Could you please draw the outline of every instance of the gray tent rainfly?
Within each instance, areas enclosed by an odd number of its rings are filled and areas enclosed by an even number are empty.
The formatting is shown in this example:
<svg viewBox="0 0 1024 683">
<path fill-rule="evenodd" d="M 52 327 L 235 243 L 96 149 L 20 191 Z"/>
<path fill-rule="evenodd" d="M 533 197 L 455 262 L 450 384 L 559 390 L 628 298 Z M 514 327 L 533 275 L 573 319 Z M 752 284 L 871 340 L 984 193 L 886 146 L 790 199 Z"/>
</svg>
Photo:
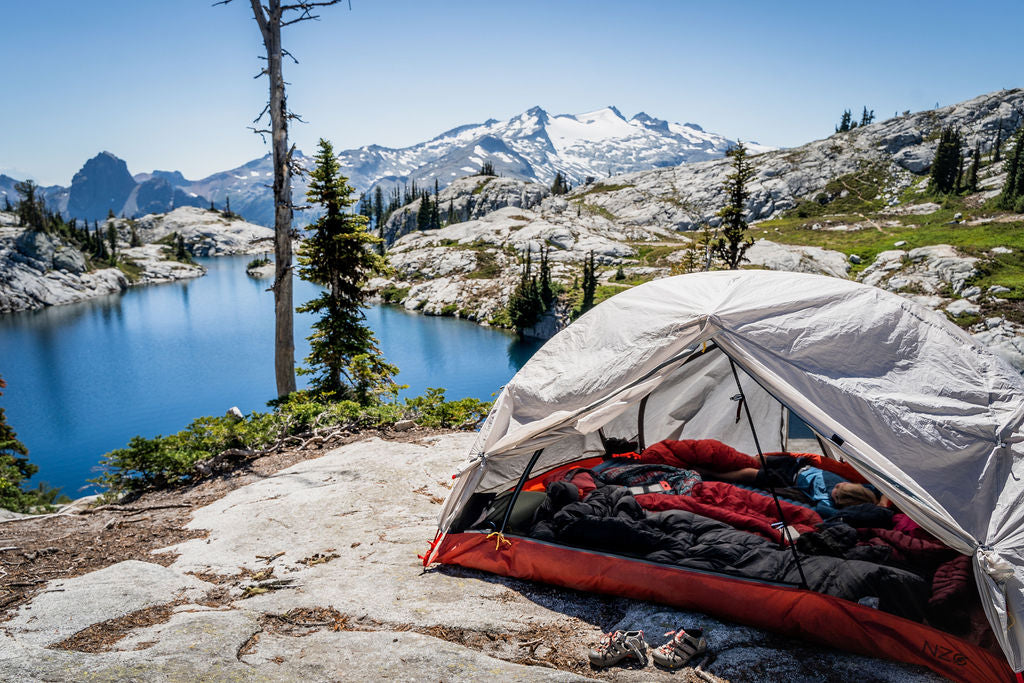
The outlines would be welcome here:
<svg viewBox="0 0 1024 683">
<path fill-rule="evenodd" d="M 785 450 L 788 413 L 799 415 L 818 435 L 826 455 L 849 463 L 924 528 L 956 551 L 972 556 L 977 585 L 987 617 L 1012 669 L 1024 666 L 1024 378 L 937 313 L 897 295 L 849 281 L 812 275 L 763 271 L 733 271 L 686 275 L 651 282 L 626 291 L 598 306 L 550 340 L 503 389 L 481 431 L 470 460 L 443 508 L 439 539 L 427 560 L 436 559 L 446 536 L 474 493 L 506 491 L 528 471 L 533 476 L 601 450 L 598 432 L 636 435 L 638 421 L 648 444 L 663 439 L 715 437 L 747 453 L 756 452 L 749 428 L 737 415 L 731 365 L 739 367 L 745 395 L 764 451 Z"/>
</svg>

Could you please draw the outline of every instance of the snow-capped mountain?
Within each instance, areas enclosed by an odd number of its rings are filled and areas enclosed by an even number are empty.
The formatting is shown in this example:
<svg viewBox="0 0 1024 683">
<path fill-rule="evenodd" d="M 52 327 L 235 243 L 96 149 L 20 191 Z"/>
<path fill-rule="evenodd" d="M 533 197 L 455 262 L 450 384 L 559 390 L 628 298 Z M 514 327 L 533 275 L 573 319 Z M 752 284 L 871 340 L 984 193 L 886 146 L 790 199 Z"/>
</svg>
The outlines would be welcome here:
<svg viewBox="0 0 1024 683">
<path fill-rule="evenodd" d="M 432 184 L 435 178 L 443 188 L 456 178 L 478 171 L 483 161 L 490 161 L 499 174 L 536 182 L 551 183 L 557 172 L 562 172 L 574 186 L 590 176 L 599 178 L 617 174 L 721 157 L 733 142 L 720 135 L 706 132 L 699 125 L 671 123 L 640 113 L 628 120 L 614 107 L 573 115 L 552 115 L 538 106 L 506 121 L 491 120 L 450 130 L 424 143 L 400 149 L 372 145 L 339 153 L 339 160 L 357 189 L 370 189 L 374 184 L 417 181 L 420 185 Z M 755 152 L 769 149 L 755 145 Z"/>
<path fill-rule="evenodd" d="M 671 123 L 640 112 L 628 120 L 613 106 L 577 115 L 552 115 L 538 106 L 505 121 L 490 120 L 451 129 L 426 142 L 399 149 L 372 145 L 339 152 L 340 167 L 357 191 L 369 191 L 379 184 L 386 189 L 415 181 L 418 185 L 447 187 L 454 179 L 478 172 L 484 162 L 490 162 L 499 175 L 549 184 L 560 171 L 573 186 L 595 178 L 722 157 L 733 141 L 691 123 Z M 155 193 L 175 205 L 212 201 L 220 208 L 230 198 L 231 209 L 252 223 L 273 225 L 272 165 L 270 154 L 242 165 L 192 182 L 176 171 L 157 171 L 133 176 L 136 184 L 159 185 L 163 192 Z M 303 205 L 306 188 L 304 178 L 297 177 L 293 180 L 295 204 Z M 47 187 L 47 196 L 63 195 L 58 208 L 71 214 L 67 190 Z M 117 214 L 133 215 L 143 204 L 127 201 L 120 206 L 107 206 Z M 307 211 L 295 215 L 298 226 L 315 219 L 315 213 Z M 70 193 L 95 212 L 94 202 L 82 195 L 82 188 Z M 312 160 L 296 150 L 298 165 L 309 168 Z M 754 143 L 747 145 L 754 153 L 771 149 Z M 157 212 L 159 202 L 149 201 L 145 209 Z M 109 202 L 108 191 L 98 202 Z"/>
</svg>

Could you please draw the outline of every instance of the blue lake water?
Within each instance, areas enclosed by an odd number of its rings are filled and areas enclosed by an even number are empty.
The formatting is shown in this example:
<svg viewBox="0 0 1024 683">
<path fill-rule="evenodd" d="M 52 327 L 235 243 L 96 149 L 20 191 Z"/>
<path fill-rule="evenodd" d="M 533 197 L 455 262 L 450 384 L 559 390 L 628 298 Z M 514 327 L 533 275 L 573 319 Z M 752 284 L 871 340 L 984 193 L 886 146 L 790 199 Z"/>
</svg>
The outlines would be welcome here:
<svg viewBox="0 0 1024 683">
<path fill-rule="evenodd" d="M 86 302 L 0 317 L 0 375 L 7 383 L 0 404 L 40 471 L 30 483 L 45 481 L 74 497 L 90 491 L 85 486 L 102 454 L 125 445 L 133 435 L 151 436 L 176 432 L 197 416 L 222 414 L 236 404 L 244 413 L 266 409 L 265 402 L 275 396 L 273 368 L 273 298 L 267 280 L 252 280 L 244 273 L 249 256 L 200 260 L 210 270 L 202 279 L 144 287 Z M 514 336 L 461 320 L 412 314 L 396 307 L 377 306 L 367 309 L 367 322 L 375 331 L 387 359 L 399 367 L 398 383 L 409 385 L 405 395 L 421 394 L 427 387 L 445 387 L 449 398 L 475 397 L 489 401 L 539 346 L 518 341 Z M 313 316 L 296 314 L 296 361 L 308 354 L 307 340 Z M 295 303 L 315 297 L 314 286 L 296 280 Z"/>
</svg>

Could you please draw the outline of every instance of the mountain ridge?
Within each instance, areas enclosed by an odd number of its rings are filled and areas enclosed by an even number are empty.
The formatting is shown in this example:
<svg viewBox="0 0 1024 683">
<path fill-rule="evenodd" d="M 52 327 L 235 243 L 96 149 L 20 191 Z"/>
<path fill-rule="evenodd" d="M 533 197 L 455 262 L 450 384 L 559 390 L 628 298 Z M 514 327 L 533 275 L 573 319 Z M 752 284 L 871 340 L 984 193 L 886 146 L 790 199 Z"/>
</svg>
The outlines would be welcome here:
<svg viewBox="0 0 1024 683">
<path fill-rule="evenodd" d="M 457 126 L 423 142 L 399 148 L 372 144 L 338 152 L 338 160 L 356 190 L 370 192 L 379 184 L 387 189 L 415 182 L 424 187 L 436 181 L 442 189 L 455 180 L 478 171 L 485 160 L 490 162 L 498 174 L 548 185 L 559 172 L 575 186 L 596 178 L 721 157 L 734 141 L 693 124 L 672 123 L 640 112 L 628 120 L 616 106 L 575 114 L 552 114 L 538 105 L 505 120 L 494 119 Z M 51 186 L 43 190 L 49 202 L 66 216 L 94 220 L 106 217 L 109 211 L 130 216 L 146 212 L 164 212 L 182 205 L 206 206 L 211 202 L 221 207 L 230 198 L 232 210 L 257 224 L 273 225 L 272 162 L 269 154 L 192 181 L 176 170 L 130 174 L 124 161 L 108 151 L 88 160 L 69 187 Z M 297 205 L 305 204 L 306 183 L 300 176 L 293 179 L 293 198 Z M 0 178 L 0 197 L 9 196 L 14 203 L 13 179 Z M 301 226 L 315 220 L 316 212 L 296 213 L 296 224 Z M 296 149 L 296 159 L 301 168 L 310 169 L 313 161 Z M 770 149 L 754 145 L 754 151 Z M 91 174 L 84 171 L 92 163 Z"/>
</svg>

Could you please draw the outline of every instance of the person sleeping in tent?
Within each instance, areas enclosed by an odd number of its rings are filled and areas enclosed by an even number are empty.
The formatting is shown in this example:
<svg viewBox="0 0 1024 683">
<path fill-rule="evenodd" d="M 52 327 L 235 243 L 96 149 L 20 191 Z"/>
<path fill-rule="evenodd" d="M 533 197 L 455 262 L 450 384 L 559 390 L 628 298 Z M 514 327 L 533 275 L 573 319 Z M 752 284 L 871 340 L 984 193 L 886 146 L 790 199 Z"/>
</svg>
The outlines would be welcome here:
<svg viewBox="0 0 1024 683">
<path fill-rule="evenodd" d="M 762 489 L 779 488 L 794 488 L 808 498 L 808 504 L 825 520 L 839 515 L 841 509 L 859 505 L 883 505 L 888 501 L 870 484 L 854 483 L 835 473 L 806 464 L 803 459 L 786 456 L 773 456 L 766 459 L 767 469 L 750 467 L 729 471 L 714 472 L 693 468 L 702 478 L 757 487 Z"/>
</svg>

